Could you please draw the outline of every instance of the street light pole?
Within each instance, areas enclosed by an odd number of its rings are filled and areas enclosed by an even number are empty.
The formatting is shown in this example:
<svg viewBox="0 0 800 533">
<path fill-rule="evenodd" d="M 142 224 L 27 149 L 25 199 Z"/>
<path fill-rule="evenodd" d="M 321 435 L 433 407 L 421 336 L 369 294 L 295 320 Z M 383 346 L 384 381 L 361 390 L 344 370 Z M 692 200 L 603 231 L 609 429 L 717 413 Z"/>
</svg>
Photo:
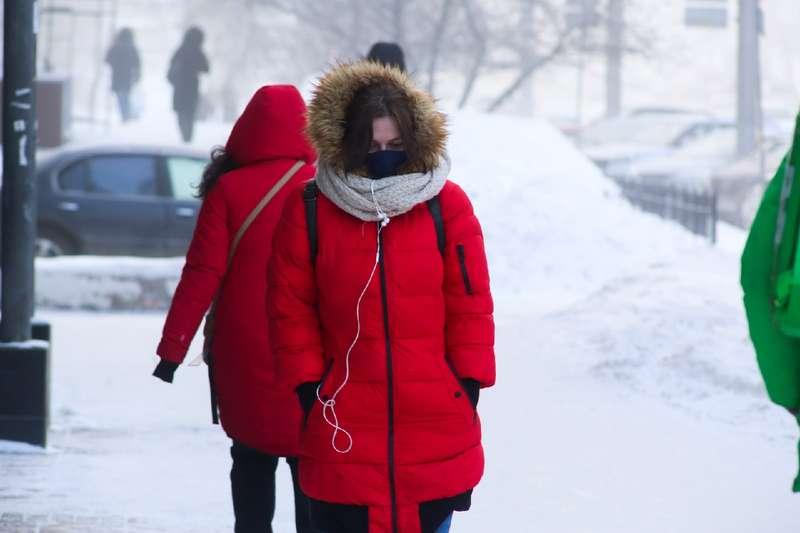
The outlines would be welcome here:
<svg viewBox="0 0 800 533">
<path fill-rule="evenodd" d="M 757 147 L 758 131 L 761 119 L 760 84 L 759 18 L 758 0 L 739 0 L 739 13 L 738 30 L 739 34 L 738 55 L 737 86 L 737 155 L 744 156 L 750 154 Z"/>
<path fill-rule="evenodd" d="M 41 323 L 32 328 L 31 320 L 34 306 L 34 253 L 36 233 L 35 149 L 37 142 L 35 118 L 36 105 L 35 79 L 36 37 L 38 23 L 35 0 L 4 0 L 3 92 L 2 101 L 3 165 L 2 198 L 2 294 L 0 322 L 0 439 L 26 442 L 46 446 L 49 417 L 49 383 L 50 325 Z"/>
<path fill-rule="evenodd" d="M 606 67 L 606 117 L 617 117 L 622 111 L 622 70 L 625 24 L 624 23 L 624 0 L 609 0 L 608 7 L 607 34 Z"/>
<path fill-rule="evenodd" d="M 35 72 L 36 22 L 34 11 L 36 2 L 32 0 L 4 0 L 3 94 L 2 101 L 3 129 L 2 240 L 2 302 L 0 320 L 0 342 L 27 341 L 31 334 L 31 318 L 33 313 L 34 267 L 33 263 L 36 233 L 35 152 L 36 141 L 34 76 Z"/>
</svg>

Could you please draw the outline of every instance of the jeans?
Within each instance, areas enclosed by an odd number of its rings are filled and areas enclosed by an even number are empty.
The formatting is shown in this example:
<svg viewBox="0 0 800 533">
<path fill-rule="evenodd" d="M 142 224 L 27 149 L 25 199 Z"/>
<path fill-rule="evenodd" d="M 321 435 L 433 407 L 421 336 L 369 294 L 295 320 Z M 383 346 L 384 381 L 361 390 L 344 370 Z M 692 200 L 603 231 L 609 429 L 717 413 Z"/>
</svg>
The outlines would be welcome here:
<svg viewBox="0 0 800 533">
<path fill-rule="evenodd" d="M 451 525 L 452 519 L 452 514 L 445 519 L 445 521 L 436 529 L 435 533 L 449 533 Z"/>
<path fill-rule="evenodd" d="M 248 447 L 234 440 L 230 450 L 233 462 L 230 476 L 235 519 L 235 533 L 273 533 L 271 523 L 274 517 L 276 492 L 275 485 L 275 474 L 279 458 Z M 296 458 L 286 458 L 291 470 L 294 488 L 295 520 L 297 533 L 315 533 L 310 524 L 308 502 L 299 487 L 297 462 Z"/>
</svg>

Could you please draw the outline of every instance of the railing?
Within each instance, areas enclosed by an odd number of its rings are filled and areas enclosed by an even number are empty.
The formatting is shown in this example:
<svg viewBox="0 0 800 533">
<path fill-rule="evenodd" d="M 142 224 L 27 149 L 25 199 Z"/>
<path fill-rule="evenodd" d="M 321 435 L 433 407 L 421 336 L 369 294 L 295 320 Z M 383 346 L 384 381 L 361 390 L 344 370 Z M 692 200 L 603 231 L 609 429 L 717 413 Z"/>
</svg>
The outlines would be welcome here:
<svg viewBox="0 0 800 533">
<path fill-rule="evenodd" d="M 621 188 L 624 196 L 634 205 L 646 212 L 655 214 L 665 219 L 676 221 L 692 233 L 708 238 L 711 243 L 716 243 L 716 229 L 718 217 L 717 206 L 717 196 L 715 190 L 710 186 L 705 187 L 677 184 L 666 179 L 662 181 L 649 181 L 616 178 L 615 180 Z"/>
</svg>

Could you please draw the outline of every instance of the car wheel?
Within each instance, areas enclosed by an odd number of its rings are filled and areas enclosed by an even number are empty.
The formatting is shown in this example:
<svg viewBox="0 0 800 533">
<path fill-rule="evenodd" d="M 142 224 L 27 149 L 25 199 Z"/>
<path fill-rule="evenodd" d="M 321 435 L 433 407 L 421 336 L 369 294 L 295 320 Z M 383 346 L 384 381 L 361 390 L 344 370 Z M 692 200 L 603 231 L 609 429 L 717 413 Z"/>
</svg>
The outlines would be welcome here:
<svg viewBox="0 0 800 533">
<path fill-rule="evenodd" d="M 49 231 L 43 231 L 37 237 L 35 245 L 35 253 L 37 257 L 55 257 L 75 253 L 75 248 L 71 241 L 65 237 L 57 233 Z"/>
</svg>

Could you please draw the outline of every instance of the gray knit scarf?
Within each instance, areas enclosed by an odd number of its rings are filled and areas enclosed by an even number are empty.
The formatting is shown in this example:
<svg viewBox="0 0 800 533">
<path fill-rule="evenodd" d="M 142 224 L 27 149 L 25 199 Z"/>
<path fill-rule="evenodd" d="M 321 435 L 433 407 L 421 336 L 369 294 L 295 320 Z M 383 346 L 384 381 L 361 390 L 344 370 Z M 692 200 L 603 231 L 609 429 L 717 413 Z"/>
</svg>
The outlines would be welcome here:
<svg viewBox="0 0 800 533">
<path fill-rule="evenodd" d="M 338 172 L 329 166 L 320 162 L 317 168 L 316 181 L 321 192 L 342 210 L 363 221 L 378 221 L 382 219 L 379 210 L 391 218 L 406 213 L 416 206 L 433 198 L 442 190 L 449 175 L 451 165 L 448 155 L 443 155 L 438 166 L 428 173 L 413 173 L 388 177 L 377 180 L 355 175 Z"/>
</svg>

